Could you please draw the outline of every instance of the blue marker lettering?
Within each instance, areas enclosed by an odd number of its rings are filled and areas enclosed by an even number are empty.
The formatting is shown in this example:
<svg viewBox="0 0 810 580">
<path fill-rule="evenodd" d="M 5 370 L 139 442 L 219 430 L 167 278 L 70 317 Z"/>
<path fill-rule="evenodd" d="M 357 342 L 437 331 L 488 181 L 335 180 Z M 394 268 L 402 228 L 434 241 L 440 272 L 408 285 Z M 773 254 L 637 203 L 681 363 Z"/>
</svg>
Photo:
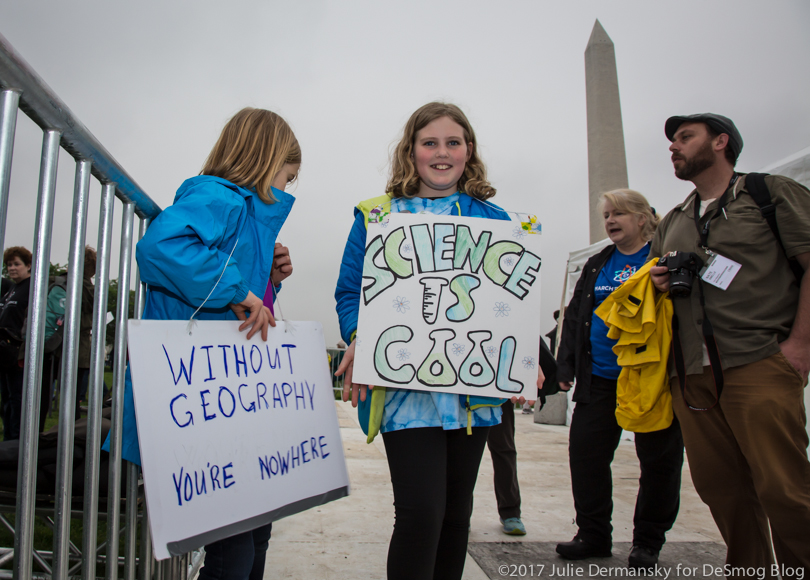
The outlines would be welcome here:
<svg viewBox="0 0 810 580">
<path fill-rule="evenodd" d="M 319 447 L 321 454 L 321 458 L 325 459 L 327 457 L 331 454 L 329 453 L 324 453 L 324 448 L 328 445 L 322 441 L 325 439 L 325 436 L 320 436 L 319 439 Z"/>
<path fill-rule="evenodd" d="M 262 364 L 262 357 L 260 349 L 257 345 L 252 345 L 250 353 L 250 361 L 252 369 L 255 375 L 260 371 Z M 255 366 L 254 361 L 254 352 L 258 353 L 258 367 Z"/>
<path fill-rule="evenodd" d="M 210 470 L 210 478 L 212 482 L 212 490 L 215 490 L 218 485 L 221 490 L 221 486 L 222 487 L 218 479 L 219 473 L 219 467 L 216 465 L 210 466 L 209 462 Z"/>
<path fill-rule="evenodd" d="M 180 490 L 182 486 L 183 476 L 184 469 L 181 466 L 180 477 L 179 481 L 173 472 L 172 476 L 173 478 L 178 500 L 178 505 L 182 507 L 182 498 Z"/>
<path fill-rule="evenodd" d="M 266 409 L 270 407 L 265 397 L 267 393 L 267 388 L 265 384 L 259 381 L 256 388 L 257 392 L 257 402 L 256 400 L 257 410 L 260 408 L 260 400 L 264 400 L 265 406 Z M 259 385 L 263 389 L 261 393 L 259 391 Z"/>
<path fill-rule="evenodd" d="M 186 502 L 190 501 L 193 497 L 193 484 L 191 479 L 190 474 L 186 473 L 185 477 L 184 486 L 184 498 Z"/>
<path fill-rule="evenodd" d="M 232 392 L 224 386 L 220 386 L 218 396 L 218 405 L 221 412 L 224 416 L 229 418 L 233 415 L 235 411 L 236 401 L 234 396 Z M 223 391 L 227 392 L 232 400 L 232 406 L 231 413 L 227 414 L 224 410 L 222 404 L 222 399 Z"/>
<path fill-rule="evenodd" d="M 266 346 L 266 349 L 268 357 L 268 363 L 271 369 L 275 369 L 280 367 L 280 356 L 278 350 L 279 349 L 275 349 L 275 361 L 270 352 L 269 346 Z"/>
<path fill-rule="evenodd" d="M 248 412 L 256 412 L 256 403 L 252 401 L 250 407 L 245 407 L 241 394 L 241 390 L 243 387 L 247 387 L 247 384 L 241 384 L 238 388 L 238 394 L 240 403 L 244 410 Z"/>
<path fill-rule="evenodd" d="M 291 395 L 293 391 L 292 387 L 289 383 L 285 382 L 281 386 L 281 390 L 284 397 L 284 407 L 287 409 L 288 405 L 287 398 Z M 286 385 L 287 389 L 284 389 Z"/>
<path fill-rule="evenodd" d="M 227 351 L 230 347 L 232 345 L 218 345 L 218 347 L 222 349 L 224 370 L 226 378 L 228 377 L 228 370 L 227 355 Z"/>
<path fill-rule="evenodd" d="M 180 398 L 187 399 L 187 396 L 184 394 L 180 394 L 172 399 L 170 406 L 170 412 L 172 417 L 174 421 L 178 426 L 182 428 L 188 426 L 189 424 L 193 424 L 193 416 L 191 412 L 187 411 L 186 412 L 188 419 L 184 424 L 180 424 L 175 415 L 173 407 L 174 403 Z"/>
<path fill-rule="evenodd" d="M 282 348 L 286 348 L 287 350 L 288 357 L 290 369 L 290 373 L 292 374 L 294 373 L 293 368 L 290 349 L 295 348 L 297 348 L 296 345 L 288 344 L 281 344 Z"/>
<path fill-rule="evenodd" d="M 237 345 L 234 345 L 233 347 L 237 377 L 241 376 L 240 371 L 240 365 L 244 368 L 245 375 L 247 378 L 247 366 L 245 353 L 244 346 L 241 346 L 242 354 L 242 360 L 239 359 L 239 353 L 237 349 Z"/>
<path fill-rule="evenodd" d="M 264 474 L 267 473 L 268 478 L 272 477 L 271 476 L 268 463 L 267 457 L 266 455 L 263 461 L 261 457 L 259 457 L 260 471 L 261 479 L 263 480 L 265 479 Z"/>
<path fill-rule="evenodd" d="M 180 378 L 184 376 L 187 383 L 189 386 L 191 383 L 191 374 L 193 369 L 194 355 L 195 347 L 192 347 L 188 369 L 187 370 L 182 356 L 180 359 L 180 368 L 177 375 L 175 376 L 170 358 L 166 349 L 165 345 L 162 345 L 175 385 L 179 382 Z"/>
<path fill-rule="evenodd" d="M 226 489 L 236 484 L 234 480 L 229 483 L 229 480 L 233 480 L 234 478 L 233 476 L 227 473 L 227 469 L 233 468 L 232 462 L 222 467 L 223 479 L 223 484 Z"/>
<path fill-rule="evenodd" d="M 299 408 L 298 399 L 300 398 L 302 402 L 303 408 L 306 409 L 306 402 L 304 390 L 304 386 L 301 384 L 301 392 L 299 396 L 296 382 L 293 382 L 293 387 L 295 395 L 296 406 L 296 410 L 300 409 Z"/>
<path fill-rule="evenodd" d="M 282 457 L 279 452 L 277 452 L 278 458 L 280 465 L 280 469 L 281 475 L 286 474 L 289 470 L 289 450 L 285 456 L 287 457 Z"/>
<path fill-rule="evenodd" d="M 277 383 L 274 383 L 273 388 L 273 399 L 274 403 L 273 408 L 276 408 L 276 401 L 278 404 L 282 409 L 284 406 L 279 389 Z"/>
<path fill-rule="evenodd" d="M 198 477 L 198 473 L 195 469 L 195 489 L 197 495 L 203 494 L 207 494 L 205 475 L 204 471 L 201 472 L 201 477 L 202 483 L 201 488 L 197 481 Z"/>
<path fill-rule="evenodd" d="M 315 389 L 314 384 L 310 390 L 310 387 L 306 381 L 304 381 L 304 386 L 305 384 L 308 394 L 309 394 L 310 406 L 311 409 L 314 410 L 314 399 Z"/>
<path fill-rule="evenodd" d="M 300 467 L 301 461 L 300 451 L 297 445 L 291 448 L 292 455 L 291 468 L 296 468 L 296 461 Z"/>
<path fill-rule="evenodd" d="M 216 414 L 208 415 L 206 409 L 206 407 L 210 405 L 205 399 L 205 394 L 209 394 L 211 391 L 206 389 L 205 391 L 201 391 L 200 394 L 201 398 L 205 421 L 213 420 L 216 416 Z"/>
<path fill-rule="evenodd" d="M 209 375 L 208 377 L 204 379 L 204 382 L 215 380 L 215 378 L 212 373 L 212 369 L 210 355 L 210 349 L 213 348 L 213 345 L 206 346 L 202 346 L 201 349 L 206 351 L 208 367 L 208 371 Z"/>
</svg>

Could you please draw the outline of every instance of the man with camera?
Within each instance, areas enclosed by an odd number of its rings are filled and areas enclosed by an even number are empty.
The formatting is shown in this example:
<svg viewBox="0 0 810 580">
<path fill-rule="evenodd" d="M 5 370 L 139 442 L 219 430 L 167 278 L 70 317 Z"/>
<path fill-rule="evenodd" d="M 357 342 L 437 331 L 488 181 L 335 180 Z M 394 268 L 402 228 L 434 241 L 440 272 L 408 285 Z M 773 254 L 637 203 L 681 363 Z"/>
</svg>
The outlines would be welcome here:
<svg viewBox="0 0 810 580">
<path fill-rule="evenodd" d="M 664 258 L 650 272 L 658 291 L 671 291 L 674 308 L 671 388 L 674 409 L 681 426 L 693 481 L 702 500 L 708 505 L 728 548 L 727 565 L 765 567 L 771 576 L 799 577 L 810 569 L 810 467 L 803 392 L 810 369 L 810 277 L 802 275 L 810 266 L 810 190 L 783 176 L 765 176 L 765 197 L 756 202 L 756 177 L 736 173 L 734 168 L 744 141 L 731 119 L 713 114 L 669 117 L 665 125 L 676 177 L 693 183 L 696 189 L 660 222 L 649 255 Z M 777 560 L 782 568 L 772 566 L 771 537 Z M 773 228 L 765 217 L 769 212 L 776 216 Z"/>
</svg>

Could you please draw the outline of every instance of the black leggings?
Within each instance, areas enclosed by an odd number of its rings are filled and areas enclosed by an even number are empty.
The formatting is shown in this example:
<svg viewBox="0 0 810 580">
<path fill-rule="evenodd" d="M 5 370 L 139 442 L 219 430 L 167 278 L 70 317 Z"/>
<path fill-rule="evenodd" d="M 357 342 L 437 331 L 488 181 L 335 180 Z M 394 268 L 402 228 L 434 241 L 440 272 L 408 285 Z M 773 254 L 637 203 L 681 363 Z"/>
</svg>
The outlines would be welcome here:
<svg viewBox="0 0 810 580">
<path fill-rule="evenodd" d="M 611 465 L 622 431 L 615 417 L 617 381 L 593 375 L 589 403 L 577 403 L 570 428 L 569 451 L 570 467 L 579 538 L 598 547 L 610 548 L 612 544 L 612 478 Z M 678 514 L 683 460 L 683 441 L 678 421 L 675 417 L 668 428 L 658 431 L 635 434 L 635 449 L 640 462 L 641 472 L 634 516 L 633 544 L 659 552 L 665 541 L 665 535 L 672 527 Z"/>
<path fill-rule="evenodd" d="M 465 429 L 444 431 L 440 426 L 399 430 L 383 434 L 394 493 L 395 524 L 388 555 L 387 572 L 389 580 L 448 580 L 461 579 L 465 562 L 468 536 L 472 507 L 471 500 L 489 427 L 473 428 L 470 436 Z"/>
</svg>

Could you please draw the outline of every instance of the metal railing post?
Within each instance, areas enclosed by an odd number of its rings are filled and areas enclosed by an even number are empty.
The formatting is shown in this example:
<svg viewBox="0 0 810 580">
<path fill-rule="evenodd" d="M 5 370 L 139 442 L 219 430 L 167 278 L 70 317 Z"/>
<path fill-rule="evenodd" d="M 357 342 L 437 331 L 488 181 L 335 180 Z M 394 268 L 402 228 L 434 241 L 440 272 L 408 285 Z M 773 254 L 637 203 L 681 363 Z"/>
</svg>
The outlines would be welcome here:
<svg viewBox="0 0 810 580">
<path fill-rule="evenodd" d="M 2 258 L 7 217 L 8 199 L 17 113 L 20 96 L 20 91 L 11 89 L 0 92 L 0 267 L 2 263 Z"/>
<path fill-rule="evenodd" d="M 76 167 L 73 212 L 68 263 L 69 268 L 67 285 L 60 391 L 60 399 L 55 514 L 53 576 L 54 580 L 67 580 L 70 552 L 68 545 L 70 530 L 73 471 L 73 454 L 76 388 L 84 270 L 84 258 L 85 236 L 91 165 L 89 161 L 78 161 Z"/>
<path fill-rule="evenodd" d="M 60 137 L 60 133 L 56 131 L 44 131 L 32 269 L 32 283 L 30 293 L 28 313 L 28 330 L 25 339 L 25 358 L 17 487 L 14 577 L 19 580 L 28 580 L 33 573 L 32 560 L 39 423 L 40 397 L 44 334 L 53 212 Z"/>
<path fill-rule="evenodd" d="M 118 538 L 120 527 L 120 503 L 122 472 L 122 434 L 123 410 L 127 357 L 126 336 L 129 313 L 129 301 L 134 211 L 134 203 L 125 203 L 122 219 L 119 269 L 114 358 L 112 397 L 112 410 L 110 438 L 107 520 L 107 538 Z M 118 580 L 118 558 L 119 546 L 117 541 L 108 541 L 106 576 L 107 580 Z"/>
<path fill-rule="evenodd" d="M 137 464 L 127 462 L 127 495 L 125 519 L 126 523 L 124 580 L 135 580 L 136 566 L 137 522 L 138 502 L 138 490 L 139 468 Z M 144 298 L 144 290 L 140 280 L 139 272 L 136 267 L 135 282 L 134 319 L 140 319 L 142 314 Z M 142 238 L 145 231 L 146 220 L 140 218 L 139 222 L 138 241 Z M 141 567 L 146 563 L 141 561 Z"/>
<path fill-rule="evenodd" d="M 144 501 L 144 507 L 141 525 L 141 541 L 140 560 L 141 564 L 138 571 L 138 580 L 152 580 L 152 575 L 153 563 L 151 537 L 149 527 L 148 507 Z"/>
<path fill-rule="evenodd" d="M 96 277 L 91 350 L 91 372 L 88 390 L 87 443 L 85 458 L 84 514 L 83 523 L 83 580 L 96 580 L 96 560 L 98 505 L 99 464 L 101 443 L 101 420 L 104 373 L 107 304 L 109 280 L 109 264 L 111 251 L 112 225 L 114 207 L 115 183 L 103 184 L 100 211 Z"/>
</svg>

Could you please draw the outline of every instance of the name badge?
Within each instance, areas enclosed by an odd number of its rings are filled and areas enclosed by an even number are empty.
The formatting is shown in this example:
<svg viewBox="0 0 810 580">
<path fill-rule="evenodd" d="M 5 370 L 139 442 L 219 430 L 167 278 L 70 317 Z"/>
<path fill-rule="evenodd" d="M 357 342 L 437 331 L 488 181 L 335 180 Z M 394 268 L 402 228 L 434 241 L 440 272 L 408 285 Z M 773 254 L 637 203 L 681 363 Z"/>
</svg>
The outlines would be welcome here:
<svg viewBox="0 0 810 580">
<path fill-rule="evenodd" d="M 727 289 L 734 278 L 741 268 L 741 264 L 713 252 L 700 272 L 701 279 L 710 284 L 723 290 Z"/>
</svg>

